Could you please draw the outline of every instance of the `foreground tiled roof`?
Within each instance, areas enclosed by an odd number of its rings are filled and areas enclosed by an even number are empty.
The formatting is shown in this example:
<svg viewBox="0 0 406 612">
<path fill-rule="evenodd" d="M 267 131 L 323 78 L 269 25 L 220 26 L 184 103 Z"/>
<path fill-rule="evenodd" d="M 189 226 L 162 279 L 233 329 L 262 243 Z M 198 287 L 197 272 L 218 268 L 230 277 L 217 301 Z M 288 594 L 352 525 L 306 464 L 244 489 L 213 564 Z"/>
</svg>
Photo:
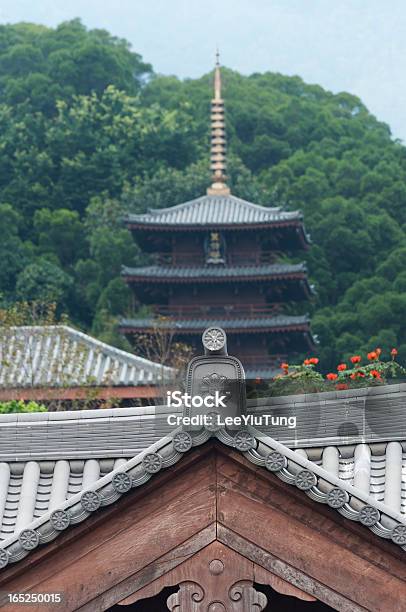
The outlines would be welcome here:
<svg viewBox="0 0 406 612">
<path fill-rule="evenodd" d="M 157 281 L 170 282 L 177 280 L 192 280 L 198 282 L 203 282 L 215 279 L 233 282 L 235 278 L 246 278 L 250 281 L 257 279 L 269 278 L 274 279 L 302 276 L 306 273 L 306 264 L 301 263 L 299 264 L 266 264 L 262 265 L 226 266 L 160 266 L 156 265 L 152 266 L 131 268 L 123 266 L 121 272 L 124 277 L 151 278 Z"/>
<path fill-rule="evenodd" d="M 216 324 L 230 333 L 236 330 L 247 329 L 251 331 L 261 331 L 265 330 L 284 331 L 307 330 L 309 323 L 309 318 L 306 316 L 299 316 L 280 315 L 272 317 L 260 317 L 232 318 L 226 319 L 216 318 Z M 120 329 L 149 329 L 154 326 L 161 327 L 165 327 L 169 326 L 187 332 L 193 333 L 197 330 L 206 328 L 213 324 L 213 320 L 207 319 L 178 319 L 169 322 L 164 320 L 149 318 L 141 319 L 122 319 L 120 322 Z"/>
<path fill-rule="evenodd" d="M 163 226 L 216 226 L 255 225 L 275 224 L 298 221 L 302 221 L 302 214 L 297 211 L 287 212 L 277 207 L 271 208 L 254 204 L 232 195 L 205 195 L 191 201 L 167 208 L 150 210 L 144 214 L 129 214 L 125 221 L 130 225 Z"/>
<path fill-rule="evenodd" d="M 169 467 L 181 459 L 184 453 L 213 437 L 243 453 L 253 463 L 276 474 L 281 480 L 296 487 L 313 500 L 328 505 L 348 519 L 359 522 L 381 537 L 389 539 L 406 549 L 406 521 L 404 506 L 400 504 L 399 479 L 403 482 L 401 445 L 397 442 L 390 442 L 383 453 L 384 461 L 391 469 L 385 471 L 384 504 L 374 491 L 369 489 L 368 444 L 356 445 L 353 455 L 353 475 L 343 479 L 338 468 L 338 450 L 334 447 L 325 448 L 321 465 L 309 460 L 304 452 L 295 451 L 250 426 L 231 437 L 224 429 L 214 432 L 203 429 L 192 434 L 176 429 L 130 459 L 71 461 L 62 460 L 55 463 L 45 463 L 42 468 L 36 460 L 20 465 L 0 464 L 0 492 L 3 540 L 0 544 L 0 568 L 20 560 L 40 545 L 54 540 L 62 531 L 84 520 L 93 513 L 114 502 L 133 488 L 141 486 L 162 469 Z"/>
<path fill-rule="evenodd" d="M 207 441 L 214 433 L 202 429 L 191 435 L 172 429 L 167 421 L 168 407 L 157 407 L 49 413 L 0 415 L 0 567 L 21 559 L 38 546 L 54 539 L 60 532 L 113 502 L 130 489 L 142 485 L 156 472 L 175 463 L 191 448 Z M 221 429 L 215 434 L 220 442 L 240 450 L 252 462 L 273 472 L 284 481 L 297 487 L 315 501 L 327 504 L 348 519 L 364 524 L 378 536 L 392 540 L 406 549 L 406 384 L 385 387 L 248 401 L 248 414 L 290 415 L 294 408 L 299 422 L 295 430 L 274 427 L 257 429 L 249 427 L 234 438 Z M 346 432 L 339 431 L 339 423 L 344 421 L 351 426 Z"/>
<path fill-rule="evenodd" d="M 176 412 L 174 408 L 163 406 L 147 406 L 140 407 L 31 413 L 14 413 L 0 416 L 0 462 L 25 462 L 31 460 L 49 462 L 57 461 L 61 459 L 82 461 L 93 458 L 106 459 L 134 456 L 170 432 L 172 428 L 167 424 L 167 415 Z"/>
<path fill-rule="evenodd" d="M 106 344 L 68 326 L 59 325 L 57 326 L 36 326 L 4 327 L 0 328 L 0 388 L 46 387 L 103 385 L 114 386 L 135 386 L 155 384 L 163 378 L 173 376 L 173 370 L 143 358 L 131 354 Z"/>
</svg>

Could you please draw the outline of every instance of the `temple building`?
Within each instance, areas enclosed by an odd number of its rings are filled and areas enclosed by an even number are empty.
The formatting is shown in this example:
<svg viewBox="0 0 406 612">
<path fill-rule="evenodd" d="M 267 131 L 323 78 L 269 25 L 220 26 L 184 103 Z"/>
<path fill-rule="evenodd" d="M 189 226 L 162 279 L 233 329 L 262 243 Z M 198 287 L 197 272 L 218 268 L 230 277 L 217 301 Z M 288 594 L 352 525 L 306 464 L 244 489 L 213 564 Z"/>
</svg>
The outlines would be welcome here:
<svg viewBox="0 0 406 612">
<path fill-rule="evenodd" d="M 0 414 L 0 610 L 14 612 L 54 610 L 60 612 L 302 612 L 400 612 L 405 610 L 406 490 L 405 450 L 406 412 L 406 383 L 340 391 L 247 400 L 244 391 L 244 368 L 239 360 L 227 354 L 225 331 L 211 328 L 203 333 L 204 353 L 189 362 L 185 387 L 193 393 L 210 373 L 223 381 L 228 400 L 217 416 L 260 419 L 262 425 L 235 427 L 173 425 L 170 417 L 202 416 L 204 408 L 156 406 L 47 413 Z M 266 416 L 297 418 L 296 429 L 268 424 Z"/>
<path fill-rule="evenodd" d="M 41 326 L 4 326 L 0 330 L 0 402 L 15 400 L 35 401 L 44 404 L 48 410 L 70 410 L 93 405 L 100 407 L 111 404 L 117 405 L 138 405 L 155 401 L 162 396 L 162 391 L 175 377 L 175 370 L 116 348 L 66 325 L 55 325 Z"/>
<path fill-rule="evenodd" d="M 177 340 L 194 347 L 198 346 L 202 329 L 212 324 L 219 325 L 228 332 L 230 351 L 244 361 L 248 378 L 270 377 L 282 361 L 295 354 L 313 350 L 314 344 L 307 316 L 293 316 L 284 313 L 286 305 L 308 299 L 312 294 L 305 263 L 294 264 L 282 262 L 281 255 L 294 253 L 309 248 L 309 238 L 305 231 L 301 212 L 257 205 L 230 194 L 226 175 L 226 138 L 220 67 L 217 57 L 214 81 L 214 97 L 211 103 L 211 159 L 212 183 L 205 195 L 188 202 L 142 214 L 130 214 L 126 219 L 127 226 L 144 252 L 151 255 L 152 265 L 134 268 L 124 267 L 121 275 L 133 290 L 136 303 L 150 306 L 151 316 L 121 320 L 120 330 L 130 339 L 139 334 L 149 333 L 158 326 L 175 328 Z"/>
</svg>

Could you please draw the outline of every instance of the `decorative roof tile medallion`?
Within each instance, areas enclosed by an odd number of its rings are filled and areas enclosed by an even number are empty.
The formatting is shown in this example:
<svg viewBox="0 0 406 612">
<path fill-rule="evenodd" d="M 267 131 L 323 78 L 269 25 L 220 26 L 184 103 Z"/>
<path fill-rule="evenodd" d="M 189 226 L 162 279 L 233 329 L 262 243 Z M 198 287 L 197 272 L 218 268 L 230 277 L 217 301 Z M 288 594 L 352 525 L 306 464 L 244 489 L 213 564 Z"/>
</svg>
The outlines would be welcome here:
<svg viewBox="0 0 406 612">
<path fill-rule="evenodd" d="M 97 492 L 93 491 L 85 491 L 81 497 L 81 503 L 83 508 L 88 512 L 92 512 L 97 511 L 101 504 L 101 497 Z"/>
<path fill-rule="evenodd" d="M 183 432 L 179 432 L 175 435 L 173 439 L 173 443 L 174 447 L 177 452 L 184 453 L 188 451 L 192 447 L 193 441 L 191 436 L 188 432 L 184 431 Z"/>
<path fill-rule="evenodd" d="M 66 529 L 70 524 L 70 516 L 68 512 L 63 510 L 55 510 L 50 517 L 50 523 L 57 531 L 61 531 Z"/>
<path fill-rule="evenodd" d="M 361 510 L 359 514 L 359 519 L 362 524 L 366 526 L 370 527 L 376 524 L 380 519 L 380 514 L 378 509 L 370 505 L 365 505 Z"/>
<path fill-rule="evenodd" d="M 343 507 L 349 500 L 349 496 L 347 492 L 337 487 L 335 487 L 329 491 L 327 495 L 327 503 L 331 508 L 337 509 Z"/>
<path fill-rule="evenodd" d="M 255 440 L 251 433 L 245 430 L 239 430 L 234 437 L 234 444 L 238 451 L 246 452 L 250 450 L 255 447 Z"/>
<path fill-rule="evenodd" d="M 19 537 L 19 541 L 21 545 L 24 550 L 30 551 L 34 549 L 38 546 L 39 542 L 39 535 L 35 530 L 31 529 L 25 529 L 20 533 Z"/>
<path fill-rule="evenodd" d="M 127 492 L 131 489 L 132 485 L 132 481 L 131 476 L 124 472 L 118 472 L 113 476 L 112 483 L 113 487 L 117 493 L 123 494 Z"/>
<path fill-rule="evenodd" d="M 226 335 L 223 329 L 214 327 L 205 330 L 202 336 L 202 340 L 204 348 L 211 352 L 216 352 L 226 347 Z"/>
<path fill-rule="evenodd" d="M 268 454 L 265 460 L 265 466 L 269 471 L 274 472 L 278 472 L 286 467 L 287 463 L 286 458 L 280 453 L 276 451 L 272 451 L 272 452 Z"/>
<path fill-rule="evenodd" d="M 155 474 L 161 469 L 162 465 L 162 459 L 158 453 L 147 453 L 143 459 L 143 466 L 146 472 L 150 474 Z"/>
<path fill-rule="evenodd" d="M 406 545 L 406 526 L 401 524 L 399 524 L 392 530 L 391 537 L 392 541 L 397 544 L 402 546 Z"/>
<path fill-rule="evenodd" d="M 309 470 L 305 469 L 298 472 L 295 478 L 295 483 L 297 487 L 301 490 L 306 491 L 310 490 L 317 482 L 316 476 Z"/>
</svg>

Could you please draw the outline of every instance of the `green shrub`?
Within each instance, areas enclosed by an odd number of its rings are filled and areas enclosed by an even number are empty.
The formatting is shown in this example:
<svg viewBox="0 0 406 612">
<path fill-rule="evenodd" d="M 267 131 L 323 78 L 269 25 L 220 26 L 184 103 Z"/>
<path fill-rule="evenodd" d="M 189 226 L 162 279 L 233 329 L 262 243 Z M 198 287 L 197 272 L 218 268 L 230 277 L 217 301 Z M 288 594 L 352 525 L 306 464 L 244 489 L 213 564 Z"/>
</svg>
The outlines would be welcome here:
<svg viewBox="0 0 406 612">
<path fill-rule="evenodd" d="M 46 407 L 42 404 L 38 404 L 37 402 L 33 401 L 24 402 L 23 400 L 9 400 L 11 401 L 0 402 L 0 414 L 18 413 L 37 412 L 46 412 Z"/>
</svg>

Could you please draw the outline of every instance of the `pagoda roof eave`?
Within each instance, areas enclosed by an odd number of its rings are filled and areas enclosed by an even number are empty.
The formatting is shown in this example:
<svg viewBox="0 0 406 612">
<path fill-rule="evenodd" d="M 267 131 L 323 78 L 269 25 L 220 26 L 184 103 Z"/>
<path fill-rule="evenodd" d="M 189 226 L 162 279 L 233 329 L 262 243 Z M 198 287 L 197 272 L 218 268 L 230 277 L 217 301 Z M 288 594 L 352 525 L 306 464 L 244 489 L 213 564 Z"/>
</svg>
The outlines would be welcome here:
<svg viewBox="0 0 406 612">
<path fill-rule="evenodd" d="M 295 227 L 302 226 L 301 219 L 281 220 L 258 222 L 246 222 L 242 223 L 234 222 L 213 222 L 177 223 L 178 224 L 165 223 L 137 222 L 126 218 L 125 223 L 130 230 L 137 230 L 163 232 L 172 231 L 204 231 L 208 229 L 231 230 L 238 230 L 247 231 L 257 229 L 265 229 L 285 227 Z M 306 239 L 309 239 L 308 235 L 306 233 Z"/>
<path fill-rule="evenodd" d="M 204 230 L 208 228 L 229 229 L 236 229 L 240 230 L 290 226 L 303 226 L 303 214 L 299 211 L 285 211 L 278 207 L 267 207 L 252 203 L 232 195 L 206 195 L 187 202 L 163 209 L 149 209 L 145 214 L 129 214 L 125 217 L 124 221 L 129 229 L 139 229 L 153 231 L 167 231 Z M 304 238 L 308 239 L 303 229 Z"/>
<path fill-rule="evenodd" d="M 296 332 L 304 332 L 312 338 L 310 330 L 310 320 L 306 315 L 302 316 L 298 316 L 279 315 L 272 317 L 250 318 L 200 319 L 187 319 L 157 318 L 153 317 L 136 319 L 122 319 L 118 325 L 122 333 L 129 333 L 159 328 L 163 329 L 170 328 L 185 334 L 201 334 L 201 329 L 215 324 L 225 329 L 229 334 L 247 331 L 251 333 L 260 333 L 266 331 L 277 333 Z"/>
<path fill-rule="evenodd" d="M 298 280 L 307 282 L 307 269 L 305 264 L 277 264 L 242 266 L 218 266 L 194 267 L 150 266 L 137 268 L 123 267 L 120 275 L 128 282 L 137 282 L 182 283 L 195 282 L 202 283 L 213 282 L 217 283 L 226 282 L 234 282 L 239 280 L 248 282 L 268 280 Z M 312 292 L 309 286 L 309 294 Z"/>
</svg>

